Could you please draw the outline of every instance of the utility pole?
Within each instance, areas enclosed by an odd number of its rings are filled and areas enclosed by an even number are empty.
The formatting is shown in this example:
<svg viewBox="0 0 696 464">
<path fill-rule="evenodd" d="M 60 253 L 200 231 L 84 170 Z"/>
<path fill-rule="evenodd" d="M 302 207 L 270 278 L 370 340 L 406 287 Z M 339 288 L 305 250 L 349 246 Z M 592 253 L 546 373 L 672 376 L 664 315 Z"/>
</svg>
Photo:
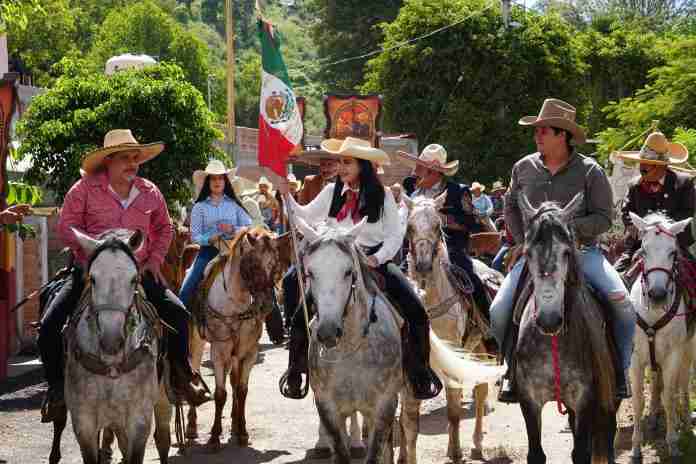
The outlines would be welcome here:
<svg viewBox="0 0 696 464">
<path fill-rule="evenodd" d="M 235 78 L 235 67 L 234 40 L 234 19 L 233 0 L 226 0 L 225 4 L 226 26 L 227 63 L 227 92 L 228 96 L 227 107 L 227 121 L 228 143 L 231 148 L 235 143 L 235 128 L 236 124 L 235 119 L 235 110 L 234 108 L 235 94 L 234 82 Z"/>
</svg>

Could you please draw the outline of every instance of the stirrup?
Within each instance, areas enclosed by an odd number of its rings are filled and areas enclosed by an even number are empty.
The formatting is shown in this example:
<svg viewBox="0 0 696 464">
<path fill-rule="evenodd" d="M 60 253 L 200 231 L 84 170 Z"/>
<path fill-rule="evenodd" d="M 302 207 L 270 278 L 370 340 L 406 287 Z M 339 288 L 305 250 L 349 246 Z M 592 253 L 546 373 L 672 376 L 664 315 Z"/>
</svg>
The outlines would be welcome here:
<svg viewBox="0 0 696 464">
<path fill-rule="evenodd" d="M 288 382 L 289 378 L 290 370 L 288 369 L 281 377 L 279 381 L 279 388 L 282 395 L 287 398 L 292 399 L 302 399 L 306 397 L 308 393 L 309 389 L 309 380 L 307 374 L 307 381 L 302 384 L 302 379 L 299 391 L 296 392 L 292 389 L 290 387 Z M 302 374 L 299 375 L 302 377 Z"/>
<path fill-rule="evenodd" d="M 420 400 L 424 400 L 431 399 L 438 396 L 443 389 L 443 385 L 438 376 L 430 368 L 426 368 L 428 373 L 427 375 L 427 379 L 422 379 L 416 378 L 416 374 L 408 374 L 412 392 L 415 399 Z"/>
</svg>

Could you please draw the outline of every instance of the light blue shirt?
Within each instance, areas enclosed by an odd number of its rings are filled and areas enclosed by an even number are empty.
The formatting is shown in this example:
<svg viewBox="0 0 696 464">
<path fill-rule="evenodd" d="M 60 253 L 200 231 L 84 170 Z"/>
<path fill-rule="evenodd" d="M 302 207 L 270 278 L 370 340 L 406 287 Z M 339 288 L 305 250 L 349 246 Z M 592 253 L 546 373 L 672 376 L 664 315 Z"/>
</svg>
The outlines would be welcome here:
<svg viewBox="0 0 696 464">
<path fill-rule="evenodd" d="M 208 245 L 210 240 L 221 233 L 218 229 L 218 224 L 230 224 L 236 227 L 250 226 L 252 221 L 248 214 L 234 201 L 225 195 L 219 203 L 214 203 L 210 197 L 203 201 L 196 203 L 193 207 L 191 214 L 191 235 L 193 242 L 197 243 L 203 246 Z"/>
<path fill-rule="evenodd" d="M 493 204 L 490 198 L 486 194 L 481 194 L 478 198 L 472 195 L 473 199 L 473 204 L 480 216 L 490 216 L 493 211 Z"/>
</svg>

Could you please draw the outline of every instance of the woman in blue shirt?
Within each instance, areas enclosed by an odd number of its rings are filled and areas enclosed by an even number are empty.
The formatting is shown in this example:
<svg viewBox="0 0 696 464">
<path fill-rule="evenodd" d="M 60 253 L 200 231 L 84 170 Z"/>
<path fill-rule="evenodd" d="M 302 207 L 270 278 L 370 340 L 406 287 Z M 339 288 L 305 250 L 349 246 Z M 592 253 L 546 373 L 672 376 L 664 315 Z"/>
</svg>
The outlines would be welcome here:
<svg viewBox="0 0 696 464">
<path fill-rule="evenodd" d="M 226 168 L 221 161 L 211 160 L 204 171 L 198 170 L 193 173 L 193 180 L 197 194 L 195 203 L 192 210 L 190 224 L 192 241 L 200 245 L 200 250 L 192 266 L 188 271 L 181 288 L 179 297 L 184 304 L 189 307 L 193 295 L 203 277 L 205 267 L 218 253 L 218 249 L 211 244 L 217 237 L 230 238 L 236 234 L 241 228 L 250 226 L 252 221 L 249 215 L 237 197 L 231 184 L 232 172 Z"/>
</svg>

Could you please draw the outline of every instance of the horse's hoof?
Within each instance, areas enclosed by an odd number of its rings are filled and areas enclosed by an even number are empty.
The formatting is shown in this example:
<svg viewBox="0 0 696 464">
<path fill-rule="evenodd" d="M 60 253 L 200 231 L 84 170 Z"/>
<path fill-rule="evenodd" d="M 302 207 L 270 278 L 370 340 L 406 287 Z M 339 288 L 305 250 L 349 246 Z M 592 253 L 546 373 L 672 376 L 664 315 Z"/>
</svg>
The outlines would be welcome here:
<svg viewBox="0 0 696 464">
<path fill-rule="evenodd" d="M 364 459 L 366 456 L 366 448 L 362 446 L 356 446 L 350 448 L 350 454 L 352 459 Z"/>
<path fill-rule="evenodd" d="M 483 453 L 481 449 L 479 448 L 472 448 L 470 454 L 470 459 L 475 460 L 484 460 Z"/>
<path fill-rule="evenodd" d="M 199 438 L 197 431 L 197 427 L 193 426 L 193 428 L 189 422 L 189 426 L 188 426 L 185 434 L 185 438 L 187 439 L 194 440 Z"/>
<path fill-rule="evenodd" d="M 306 457 L 308 459 L 317 460 L 324 459 L 328 459 L 332 457 L 332 452 L 330 448 L 326 447 L 318 447 L 307 450 Z"/>
<path fill-rule="evenodd" d="M 209 452 L 215 453 L 219 452 L 222 448 L 222 445 L 219 439 L 219 437 L 211 437 L 208 441 L 206 445 Z"/>
<path fill-rule="evenodd" d="M 112 457 L 113 453 L 112 450 L 108 449 L 99 449 L 98 454 L 98 463 L 101 464 L 111 464 L 112 462 Z"/>
<path fill-rule="evenodd" d="M 247 447 L 250 445 L 249 436 L 247 435 L 240 435 L 242 436 L 238 436 L 238 446 L 241 447 Z"/>
</svg>

